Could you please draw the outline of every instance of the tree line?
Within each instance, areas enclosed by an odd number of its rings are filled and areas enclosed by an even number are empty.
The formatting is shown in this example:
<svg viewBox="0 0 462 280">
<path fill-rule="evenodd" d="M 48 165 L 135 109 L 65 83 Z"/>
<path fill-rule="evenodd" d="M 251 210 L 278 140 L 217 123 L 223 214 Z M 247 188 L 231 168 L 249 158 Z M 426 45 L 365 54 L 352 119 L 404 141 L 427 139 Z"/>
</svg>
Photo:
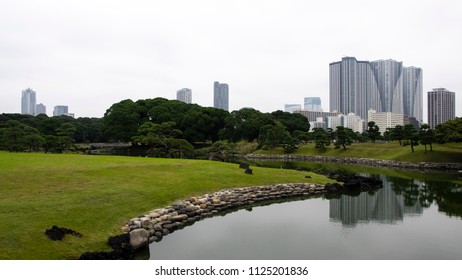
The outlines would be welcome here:
<svg viewBox="0 0 462 280">
<path fill-rule="evenodd" d="M 462 119 L 459 118 L 437 126 L 434 130 L 423 124 L 418 131 L 411 125 L 399 126 L 387 129 L 384 135 L 380 134 L 378 126 L 373 122 L 368 123 L 367 130 L 362 133 L 340 126 L 335 129 L 314 128 L 310 132 L 310 125 L 306 117 L 300 114 L 293 114 L 279 110 L 271 113 L 263 113 L 252 108 L 244 108 L 230 112 L 220 109 L 201 106 L 163 98 L 154 98 L 135 101 L 129 99 L 113 104 L 105 113 L 103 118 L 73 118 L 65 116 L 51 117 L 44 115 L 33 116 L 16 114 L 0 114 L 0 149 L 16 152 L 31 151 L 60 152 L 75 148 L 74 143 L 104 143 L 123 142 L 147 151 L 147 155 L 162 157 L 194 157 L 194 151 L 204 143 L 209 147 L 209 151 L 218 155 L 227 152 L 233 153 L 231 144 L 241 141 L 256 142 L 259 149 L 270 149 L 281 146 L 286 153 L 294 152 L 299 146 L 308 142 L 314 142 L 316 148 L 322 150 L 332 144 L 337 148 L 347 149 L 350 143 L 382 140 L 387 141 L 397 141 L 402 145 L 410 145 L 411 151 L 419 143 L 432 148 L 431 143 L 462 142 Z"/>
</svg>

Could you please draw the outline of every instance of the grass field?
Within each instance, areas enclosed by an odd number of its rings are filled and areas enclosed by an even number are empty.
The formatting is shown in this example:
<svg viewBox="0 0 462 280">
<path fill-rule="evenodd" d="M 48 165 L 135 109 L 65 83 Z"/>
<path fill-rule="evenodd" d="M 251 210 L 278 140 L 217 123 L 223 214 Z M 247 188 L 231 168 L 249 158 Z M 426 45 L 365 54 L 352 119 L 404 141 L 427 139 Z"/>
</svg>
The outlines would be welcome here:
<svg viewBox="0 0 462 280">
<path fill-rule="evenodd" d="M 396 142 L 394 143 L 354 143 L 346 148 L 348 150 L 340 149 L 334 149 L 333 145 L 327 147 L 325 152 L 320 151 L 315 148 L 313 143 L 306 144 L 293 153 L 295 155 L 314 155 L 323 156 L 346 157 L 369 158 L 374 158 L 388 160 L 392 160 L 412 162 L 462 162 L 462 144 L 458 144 L 450 143 L 442 145 L 437 144 L 433 144 L 433 152 L 429 152 L 429 146 L 427 146 L 428 151 L 426 155 L 424 152 L 424 146 L 420 145 L 413 148 L 416 150 L 412 154 L 410 146 L 401 146 Z M 261 154 L 283 154 L 282 147 L 270 150 L 260 150 L 255 153 Z"/>
<path fill-rule="evenodd" d="M 104 156 L 93 156 L 69 154 L 13 153 L 0 152 L 0 259 L 76 259 L 85 251 L 109 250 L 105 242 L 109 236 L 121 233 L 120 228 L 125 221 L 153 209 L 165 206 L 177 200 L 226 188 L 294 182 L 309 182 L 325 184 L 328 180 L 324 177 L 310 173 L 313 179 L 304 179 L 307 174 L 296 171 L 253 167 L 254 175 L 247 175 L 234 164 L 209 161 L 162 159 Z M 66 236 L 63 241 L 50 241 L 43 232 L 54 225 L 69 228 L 82 233 L 83 237 Z"/>
</svg>

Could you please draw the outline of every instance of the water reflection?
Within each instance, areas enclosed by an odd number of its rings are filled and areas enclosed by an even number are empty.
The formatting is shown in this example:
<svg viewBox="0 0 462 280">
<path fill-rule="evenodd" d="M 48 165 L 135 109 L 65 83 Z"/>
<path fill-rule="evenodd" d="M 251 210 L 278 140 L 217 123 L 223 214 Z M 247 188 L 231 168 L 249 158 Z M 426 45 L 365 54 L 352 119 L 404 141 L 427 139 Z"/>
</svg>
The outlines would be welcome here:
<svg viewBox="0 0 462 280">
<path fill-rule="evenodd" d="M 394 224 L 402 221 L 405 216 L 418 216 L 423 214 L 423 210 L 434 203 L 438 205 L 438 210 L 444 212 L 449 216 L 453 216 L 462 217 L 462 187 L 456 184 L 447 182 L 424 182 L 414 179 L 408 179 L 379 175 L 383 183 L 383 188 L 374 193 L 362 193 L 356 197 L 344 195 L 339 198 L 330 199 L 330 210 L 329 217 L 331 222 L 341 222 L 343 226 L 354 227 L 359 223 L 379 223 Z"/>
<path fill-rule="evenodd" d="M 355 197 L 344 195 L 337 199 L 330 199 L 330 210 L 329 217 L 332 222 L 340 222 L 345 226 L 349 226 L 353 227 L 360 223 L 367 223 L 372 222 L 394 224 L 403 220 L 404 215 L 419 215 L 424 213 L 420 203 L 406 204 L 404 195 L 397 195 L 393 189 L 393 182 L 391 182 L 384 176 L 380 176 L 383 183 L 383 188 L 374 193 L 363 193 Z"/>
</svg>

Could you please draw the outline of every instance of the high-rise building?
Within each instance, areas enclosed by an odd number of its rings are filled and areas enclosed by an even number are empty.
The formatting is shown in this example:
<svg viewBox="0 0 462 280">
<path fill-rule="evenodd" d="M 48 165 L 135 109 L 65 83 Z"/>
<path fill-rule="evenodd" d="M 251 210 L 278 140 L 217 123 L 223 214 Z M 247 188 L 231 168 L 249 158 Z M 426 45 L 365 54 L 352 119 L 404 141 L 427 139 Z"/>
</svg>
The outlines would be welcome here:
<svg viewBox="0 0 462 280">
<path fill-rule="evenodd" d="M 455 118 L 455 93 L 449 91 L 444 88 L 436 88 L 428 92 L 428 123 L 431 128 L 435 128 L 437 125 L 453 119 Z"/>
<path fill-rule="evenodd" d="M 415 118 L 419 122 L 423 122 L 423 74 L 421 68 L 411 67 L 404 67 L 404 89 L 403 102 L 404 102 L 403 111 L 404 115 L 410 118 Z"/>
<path fill-rule="evenodd" d="M 296 111 L 301 111 L 301 104 L 285 104 L 284 109 L 285 112 L 294 113 Z"/>
<path fill-rule="evenodd" d="M 403 67 L 403 63 L 392 60 L 364 61 L 358 61 L 353 57 L 344 57 L 341 61 L 330 64 L 330 111 L 336 110 L 343 114 L 354 113 L 367 121 L 369 109 L 373 109 L 379 112 L 388 112 L 406 114 L 410 117 L 414 117 L 420 121 L 422 120 L 422 69 L 414 67 Z"/>
<path fill-rule="evenodd" d="M 177 100 L 180 101 L 190 104 L 192 103 L 192 93 L 191 89 L 185 88 L 182 89 L 177 91 Z"/>
<path fill-rule="evenodd" d="M 321 102 L 321 98 L 319 97 L 305 97 L 304 100 L 304 110 L 309 111 L 322 112 Z"/>
<path fill-rule="evenodd" d="M 46 106 L 44 104 L 40 103 L 41 104 L 37 104 L 36 107 L 35 115 L 44 114 L 46 115 Z"/>
<path fill-rule="evenodd" d="M 36 92 L 29 88 L 26 88 L 28 89 L 22 91 L 21 108 L 21 114 L 35 115 L 36 105 Z"/>
<path fill-rule="evenodd" d="M 68 112 L 68 106 L 60 105 L 58 105 L 54 107 L 53 116 L 57 116 L 66 115 L 70 114 Z"/>
<path fill-rule="evenodd" d="M 227 111 L 229 111 L 229 88 L 228 84 L 224 83 L 220 83 L 216 81 L 214 83 L 214 107 L 217 108 L 223 109 Z"/>
</svg>

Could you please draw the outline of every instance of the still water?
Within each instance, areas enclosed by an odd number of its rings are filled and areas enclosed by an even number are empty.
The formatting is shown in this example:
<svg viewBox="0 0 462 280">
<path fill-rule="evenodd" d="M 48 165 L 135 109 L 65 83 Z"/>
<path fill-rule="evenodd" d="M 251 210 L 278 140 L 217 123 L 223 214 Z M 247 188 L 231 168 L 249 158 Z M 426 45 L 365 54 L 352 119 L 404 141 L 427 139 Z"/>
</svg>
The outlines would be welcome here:
<svg viewBox="0 0 462 280">
<path fill-rule="evenodd" d="M 358 196 L 341 195 L 341 197 L 328 199 L 324 197 L 281 203 L 241 210 L 225 215 L 203 220 L 167 236 L 160 242 L 151 244 L 149 250 L 149 259 L 334 259 L 462 259 L 462 185 L 449 181 L 440 181 L 395 177 L 386 175 L 362 173 L 366 176 L 376 176 L 383 181 L 383 188 L 373 193 L 362 193 Z"/>
</svg>

